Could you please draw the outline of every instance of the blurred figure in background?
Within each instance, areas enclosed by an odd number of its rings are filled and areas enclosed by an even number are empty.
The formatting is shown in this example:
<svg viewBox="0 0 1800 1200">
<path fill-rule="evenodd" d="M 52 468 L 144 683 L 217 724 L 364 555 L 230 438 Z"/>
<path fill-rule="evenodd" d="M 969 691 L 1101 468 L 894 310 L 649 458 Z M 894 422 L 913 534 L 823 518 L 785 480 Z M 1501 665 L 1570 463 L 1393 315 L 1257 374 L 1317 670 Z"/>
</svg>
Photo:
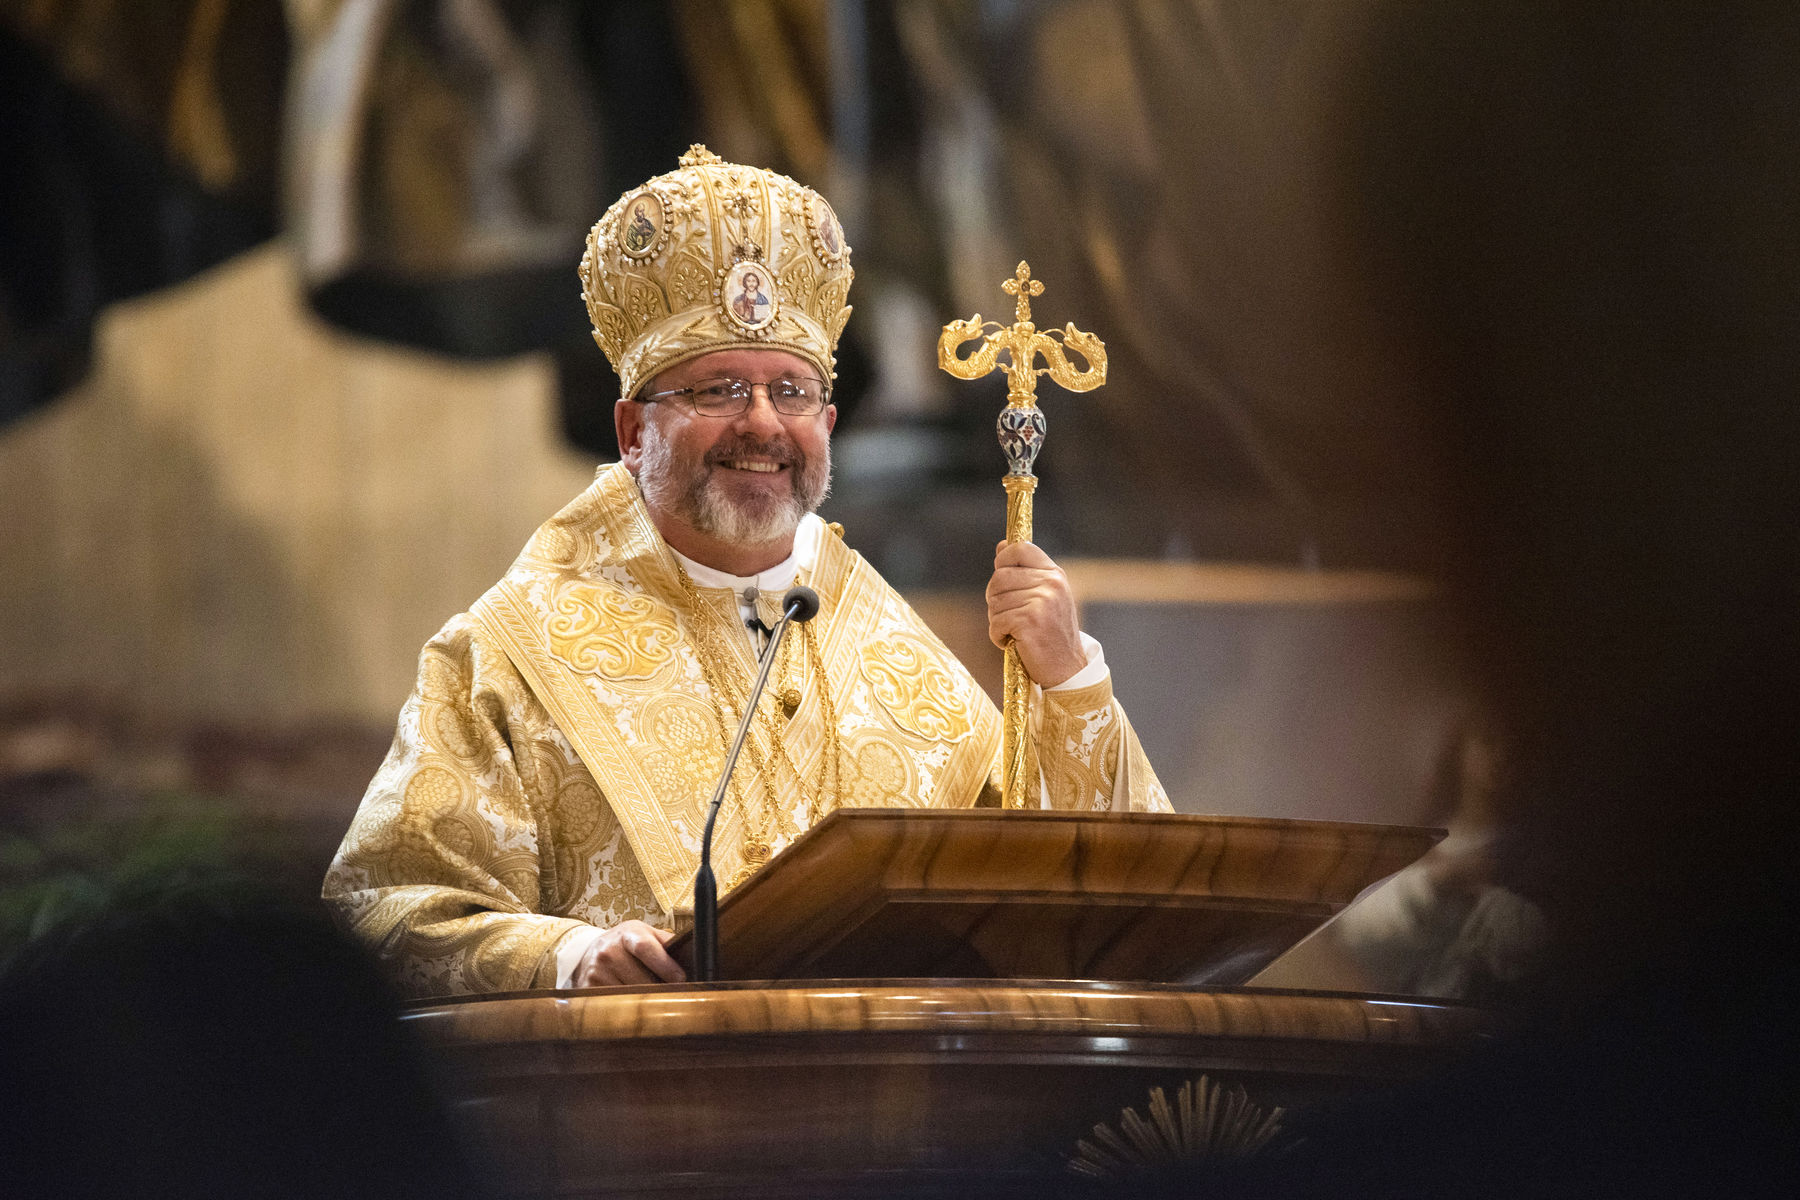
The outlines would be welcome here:
<svg viewBox="0 0 1800 1200">
<path fill-rule="evenodd" d="M 1367 894 L 1253 982 L 1261 986 L 1317 988 L 1434 997 L 1503 1004 L 1516 998 L 1542 959 L 1547 934 L 1542 910 L 1518 891 L 1520 833 L 1504 819 L 1509 772 L 1505 739 L 1489 718 L 1471 716 L 1443 750 L 1434 791 L 1435 817 L 1449 826 L 1447 837 L 1417 862 Z"/>
</svg>

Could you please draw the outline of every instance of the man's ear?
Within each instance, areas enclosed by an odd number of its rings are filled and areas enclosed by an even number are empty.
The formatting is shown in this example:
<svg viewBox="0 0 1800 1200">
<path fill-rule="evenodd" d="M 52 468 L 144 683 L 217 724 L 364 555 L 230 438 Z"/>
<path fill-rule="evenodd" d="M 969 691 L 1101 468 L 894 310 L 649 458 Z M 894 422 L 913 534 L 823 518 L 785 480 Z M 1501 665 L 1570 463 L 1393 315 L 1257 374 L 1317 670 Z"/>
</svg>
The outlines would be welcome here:
<svg viewBox="0 0 1800 1200">
<path fill-rule="evenodd" d="M 826 427 L 828 435 L 834 430 L 837 417 L 837 409 L 835 404 L 828 404 L 824 410 Z"/>
<path fill-rule="evenodd" d="M 643 404 L 627 399 L 620 399 L 615 403 L 614 418 L 621 463 L 634 474 L 638 469 L 641 455 L 643 426 L 646 418 Z"/>
</svg>

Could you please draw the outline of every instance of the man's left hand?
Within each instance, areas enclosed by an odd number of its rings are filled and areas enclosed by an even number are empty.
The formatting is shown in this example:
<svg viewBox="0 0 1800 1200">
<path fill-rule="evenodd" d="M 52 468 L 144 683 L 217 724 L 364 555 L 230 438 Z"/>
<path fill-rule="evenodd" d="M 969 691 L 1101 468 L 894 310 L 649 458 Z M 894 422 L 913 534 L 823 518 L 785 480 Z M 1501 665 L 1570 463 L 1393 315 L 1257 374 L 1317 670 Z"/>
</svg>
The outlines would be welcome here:
<svg viewBox="0 0 1800 1200">
<path fill-rule="evenodd" d="M 1081 644 L 1074 597 L 1065 573 L 1034 543 L 1023 541 L 998 544 L 994 574 L 987 588 L 990 639 L 1003 649 L 1010 638 L 1029 677 L 1042 687 L 1055 687 L 1086 667 L 1087 660 Z"/>
</svg>

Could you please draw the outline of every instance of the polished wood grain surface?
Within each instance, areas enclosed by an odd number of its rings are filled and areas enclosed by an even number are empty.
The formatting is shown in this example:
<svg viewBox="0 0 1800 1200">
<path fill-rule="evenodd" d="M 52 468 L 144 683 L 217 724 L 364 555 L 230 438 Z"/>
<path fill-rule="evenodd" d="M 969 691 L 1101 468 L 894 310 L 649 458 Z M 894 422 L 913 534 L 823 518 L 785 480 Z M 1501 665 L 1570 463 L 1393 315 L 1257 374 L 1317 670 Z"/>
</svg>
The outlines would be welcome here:
<svg viewBox="0 0 1800 1200">
<path fill-rule="evenodd" d="M 962 1035 L 985 1032 L 1122 1038 L 1152 1036 L 1300 1039 L 1312 1044 L 1419 1044 L 1485 1022 L 1477 1010 L 1415 999 L 1237 989 L 1194 990 L 1177 987 L 1135 987 L 1083 981 L 825 980 L 790 986 L 697 983 L 537 992 L 443 1000 L 412 1006 L 405 1018 L 415 1030 L 438 1042 L 472 1046 L 591 1042 L 597 1039 L 653 1040 L 719 1036 L 897 1033 Z"/>
<path fill-rule="evenodd" d="M 500 1191 L 513 1196 L 1038 1195 L 1097 1121 L 1117 1121 L 1121 1107 L 1145 1105 L 1150 1087 L 1174 1088 L 1199 1074 L 1246 1089 L 1260 1105 L 1303 1106 L 1356 1087 L 1411 1073 L 1491 1027 L 1484 1014 L 1459 1006 L 1356 996 L 1052 981 L 873 980 L 779 985 L 671 985 L 471 998 L 412 1006 L 405 1019 L 437 1057 L 456 1103 L 495 1165 Z"/>
<path fill-rule="evenodd" d="M 842 810 L 828 817 L 721 902 L 720 963 L 724 978 L 767 979 L 885 976 L 1081 979 L 1240 984 L 1340 910 L 1366 887 L 1419 858 L 1442 832 L 1391 826 L 1173 814 L 1093 814 L 1049 812 Z M 685 934 L 670 949 L 685 965 L 692 951 Z"/>
</svg>

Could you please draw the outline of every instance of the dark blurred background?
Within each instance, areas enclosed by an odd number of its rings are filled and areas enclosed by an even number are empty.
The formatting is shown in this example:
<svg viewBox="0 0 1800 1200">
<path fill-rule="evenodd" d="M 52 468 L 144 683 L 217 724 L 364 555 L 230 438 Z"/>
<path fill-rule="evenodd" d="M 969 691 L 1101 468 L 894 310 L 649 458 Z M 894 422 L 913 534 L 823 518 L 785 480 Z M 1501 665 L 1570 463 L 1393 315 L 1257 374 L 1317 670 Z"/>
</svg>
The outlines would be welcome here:
<svg viewBox="0 0 1800 1200">
<path fill-rule="evenodd" d="M 979 594 L 1004 517 L 992 425 L 1001 385 L 956 383 L 933 368 L 937 329 L 953 317 L 1007 312 L 999 285 L 1021 257 L 1046 284 L 1039 323 L 1073 322 L 1108 342 L 1109 384 L 1083 396 L 1047 388 L 1037 539 L 1068 566 L 1152 757 L 1181 810 L 1449 825 L 1446 845 L 1264 981 L 1475 997 L 1661 995 L 1672 980 L 1774 997 L 1792 836 L 1796 472 L 1800 264 L 1800 32 L 1788 5 L 1499 4 L 1456 0 L 618 0 L 0 0 L 0 481 L 0 950 L 185 862 L 245 863 L 288 895 L 309 895 L 388 741 L 421 642 L 499 576 L 528 535 L 609 457 L 615 380 L 588 334 L 574 271 L 585 229 L 622 190 L 671 167 L 689 143 L 789 173 L 830 197 L 856 250 L 831 516 L 993 687 Z"/>
</svg>

